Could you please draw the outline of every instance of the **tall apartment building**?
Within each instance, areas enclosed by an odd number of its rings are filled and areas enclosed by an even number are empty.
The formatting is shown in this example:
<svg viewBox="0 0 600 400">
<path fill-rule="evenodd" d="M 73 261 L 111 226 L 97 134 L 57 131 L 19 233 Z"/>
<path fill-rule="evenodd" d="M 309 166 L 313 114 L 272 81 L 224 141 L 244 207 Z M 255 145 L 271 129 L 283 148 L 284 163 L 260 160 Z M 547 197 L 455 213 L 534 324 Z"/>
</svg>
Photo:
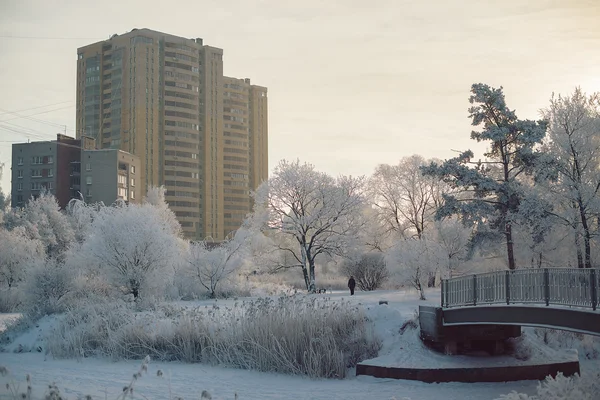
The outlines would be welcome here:
<svg viewBox="0 0 600 400">
<path fill-rule="evenodd" d="M 11 203 L 12 207 L 23 207 L 30 198 L 38 196 L 41 190 L 45 189 L 55 196 L 60 207 L 65 208 L 71 199 L 83 197 L 87 203 L 103 202 L 108 205 L 119 199 L 131 202 L 141 201 L 141 189 L 135 186 L 135 170 L 140 168 L 139 158 L 117 149 L 95 150 L 95 142 L 92 138 L 84 137 L 76 139 L 58 133 L 57 140 L 12 144 L 12 162 Z M 81 171 L 82 163 L 86 168 Z"/>
<path fill-rule="evenodd" d="M 267 88 L 251 85 L 249 79 L 240 79 L 228 77 L 224 77 L 223 108 L 223 185 L 224 231 L 225 237 L 230 232 L 238 228 L 245 217 L 252 209 L 252 204 L 249 191 L 256 188 L 268 175 L 268 148 L 266 124 L 267 118 Z"/>
<path fill-rule="evenodd" d="M 180 222 L 185 235 L 190 238 L 202 239 L 209 236 L 218 241 L 239 227 L 242 213 L 247 212 L 250 199 L 247 193 L 267 178 L 267 88 L 254 87 L 244 81 L 245 88 L 249 88 L 245 95 L 226 86 L 232 78 L 223 77 L 223 50 L 203 44 L 202 39 L 189 39 L 146 29 L 135 29 L 123 35 L 113 35 L 110 39 L 80 48 L 77 55 L 77 134 L 95 137 L 101 148 L 114 148 L 123 150 L 138 156 L 141 164 L 139 179 L 143 193 L 150 186 L 164 185 L 167 190 L 166 199 Z M 237 201 L 225 201 L 225 195 L 240 178 L 232 172 L 246 179 L 237 189 L 243 192 L 229 193 L 244 197 L 245 208 L 235 209 Z M 235 93 L 244 96 L 238 101 L 244 105 L 224 104 L 226 93 Z M 234 140 L 226 132 L 243 135 L 235 139 L 240 143 L 226 147 L 226 141 Z M 235 156 L 228 151 L 233 149 L 240 160 L 225 161 Z"/>
</svg>

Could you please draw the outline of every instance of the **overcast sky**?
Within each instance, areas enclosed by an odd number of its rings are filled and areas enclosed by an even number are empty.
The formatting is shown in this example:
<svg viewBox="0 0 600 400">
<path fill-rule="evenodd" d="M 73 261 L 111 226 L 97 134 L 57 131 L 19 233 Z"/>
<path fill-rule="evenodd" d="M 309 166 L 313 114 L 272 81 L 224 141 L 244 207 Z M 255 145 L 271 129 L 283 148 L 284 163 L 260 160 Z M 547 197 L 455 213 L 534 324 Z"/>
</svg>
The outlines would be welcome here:
<svg viewBox="0 0 600 400">
<path fill-rule="evenodd" d="M 469 138 L 471 129 L 467 111 L 470 85 L 477 82 L 504 87 L 508 105 L 522 118 L 536 119 L 553 92 L 568 94 L 578 85 L 588 92 L 600 91 L 600 0 L 370 0 L 261 0 L 179 0 L 169 1 L 115 0 L 0 0 L 0 161 L 10 165 L 11 142 L 54 138 L 59 131 L 75 136 L 76 48 L 137 28 L 148 28 L 190 38 L 202 37 L 206 44 L 224 49 L 224 71 L 227 76 L 245 77 L 269 89 L 269 150 L 270 170 L 279 160 L 300 158 L 331 174 L 370 175 L 378 163 L 396 164 L 400 158 L 413 154 L 446 159 L 456 154 L 451 150 L 480 149 Z M 2 187 L 9 188 L 9 171 L 5 171 Z M 30 118 L 20 118 L 8 112 L 17 112 Z"/>
</svg>

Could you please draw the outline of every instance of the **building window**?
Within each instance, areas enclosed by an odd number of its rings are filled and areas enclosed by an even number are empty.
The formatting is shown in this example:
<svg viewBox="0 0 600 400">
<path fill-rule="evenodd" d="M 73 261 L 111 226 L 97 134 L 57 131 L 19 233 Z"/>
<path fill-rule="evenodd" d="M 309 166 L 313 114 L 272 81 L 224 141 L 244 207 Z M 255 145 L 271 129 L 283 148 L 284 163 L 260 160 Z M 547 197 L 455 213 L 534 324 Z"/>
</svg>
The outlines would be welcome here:
<svg viewBox="0 0 600 400">
<path fill-rule="evenodd" d="M 48 156 L 47 161 L 48 159 L 48 164 L 53 164 L 53 156 Z"/>
<path fill-rule="evenodd" d="M 83 53 L 79 53 L 77 54 L 78 60 L 84 59 L 83 58 Z"/>
<path fill-rule="evenodd" d="M 126 184 L 126 176 L 122 175 L 118 175 L 118 183 L 125 186 Z"/>
<path fill-rule="evenodd" d="M 90 163 L 86 163 L 86 171 L 91 171 L 91 165 Z"/>
<path fill-rule="evenodd" d="M 92 183 L 92 178 L 93 177 L 90 176 L 86 177 L 86 183 L 87 185 L 91 185 Z"/>
<path fill-rule="evenodd" d="M 48 171 L 48 177 L 53 177 L 53 171 L 54 170 L 50 169 Z"/>
<path fill-rule="evenodd" d="M 131 178 L 131 186 L 134 187 L 135 185 L 135 178 Z"/>
<path fill-rule="evenodd" d="M 91 189 L 88 188 L 86 191 L 86 195 L 87 197 L 91 197 L 92 195 Z"/>
<path fill-rule="evenodd" d="M 47 187 L 50 191 L 51 190 L 53 189 L 53 184 L 52 182 L 48 182 Z"/>
<path fill-rule="evenodd" d="M 18 165 L 23 165 L 23 157 L 18 157 Z"/>
<path fill-rule="evenodd" d="M 125 199 L 127 199 L 127 189 L 123 188 L 118 188 L 118 197 Z"/>
<path fill-rule="evenodd" d="M 17 189 L 18 191 L 22 191 L 22 187 L 23 187 L 21 182 L 17 183 Z"/>
<path fill-rule="evenodd" d="M 135 193 L 133 189 L 130 193 L 130 199 L 135 199 Z"/>
<path fill-rule="evenodd" d="M 135 173 L 135 166 L 132 165 L 130 169 L 131 171 L 131 173 Z"/>
<path fill-rule="evenodd" d="M 18 170 L 17 172 L 18 176 L 16 177 L 20 178 L 23 178 L 23 170 Z"/>
<path fill-rule="evenodd" d="M 42 164 L 42 159 L 43 161 L 42 157 L 38 156 L 34 156 L 33 158 L 32 156 L 32 164 Z"/>
</svg>

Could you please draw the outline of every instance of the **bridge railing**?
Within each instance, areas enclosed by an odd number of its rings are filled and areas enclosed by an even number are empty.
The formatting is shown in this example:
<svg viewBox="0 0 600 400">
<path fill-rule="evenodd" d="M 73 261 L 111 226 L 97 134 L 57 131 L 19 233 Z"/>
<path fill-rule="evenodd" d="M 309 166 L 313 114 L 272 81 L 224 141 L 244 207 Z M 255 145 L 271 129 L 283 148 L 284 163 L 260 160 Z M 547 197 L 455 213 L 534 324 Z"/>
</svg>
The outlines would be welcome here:
<svg viewBox="0 0 600 400">
<path fill-rule="evenodd" d="M 538 269 L 509 270 L 457 277 L 442 281 L 441 304 L 444 308 L 464 306 L 471 306 L 480 304 L 513 303 L 538 303 L 591 308 L 595 311 L 600 302 L 600 269 L 593 269 L 544 268 Z"/>
</svg>

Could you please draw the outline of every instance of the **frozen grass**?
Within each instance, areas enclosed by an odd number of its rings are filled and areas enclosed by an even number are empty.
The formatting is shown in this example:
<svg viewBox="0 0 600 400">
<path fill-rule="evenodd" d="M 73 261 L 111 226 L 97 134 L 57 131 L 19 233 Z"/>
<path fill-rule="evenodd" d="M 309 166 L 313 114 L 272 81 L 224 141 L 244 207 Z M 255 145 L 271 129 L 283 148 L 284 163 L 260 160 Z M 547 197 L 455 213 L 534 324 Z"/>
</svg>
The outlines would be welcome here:
<svg viewBox="0 0 600 400">
<path fill-rule="evenodd" d="M 565 377 L 562 373 L 558 373 L 556 377 L 548 376 L 544 381 L 540 382 L 537 388 L 537 394 L 532 396 L 514 391 L 495 400 L 595 400 L 599 398 L 597 393 L 600 393 L 600 373 L 596 372 L 581 376 L 577 375 L 570 377 Z"/>
<path fill-rule="evenodd" d="M 208 306 L 191 309 L 172 307 L 163 307 L 152 313 L 136 313 L 124 305 L 90 306 L 74 310 L 66 314 L 47 339 L 46 351 L 56 357 L 71 358 L 102 356 L 114 359 L 140 359 L 149 354 L 152 358 L 163 361 L 199 362 L 240 368 L 328 378 L 345 378 L 348 369 L 362 360 L 376 356 L 381 345 L 363 311 L 345 301 L 332 301 L 328 298 L 311 296 L 282 296 L 276 300 L 264 298 L 246 302 L 236 302 L 232 307 Z"/>
</svg>

